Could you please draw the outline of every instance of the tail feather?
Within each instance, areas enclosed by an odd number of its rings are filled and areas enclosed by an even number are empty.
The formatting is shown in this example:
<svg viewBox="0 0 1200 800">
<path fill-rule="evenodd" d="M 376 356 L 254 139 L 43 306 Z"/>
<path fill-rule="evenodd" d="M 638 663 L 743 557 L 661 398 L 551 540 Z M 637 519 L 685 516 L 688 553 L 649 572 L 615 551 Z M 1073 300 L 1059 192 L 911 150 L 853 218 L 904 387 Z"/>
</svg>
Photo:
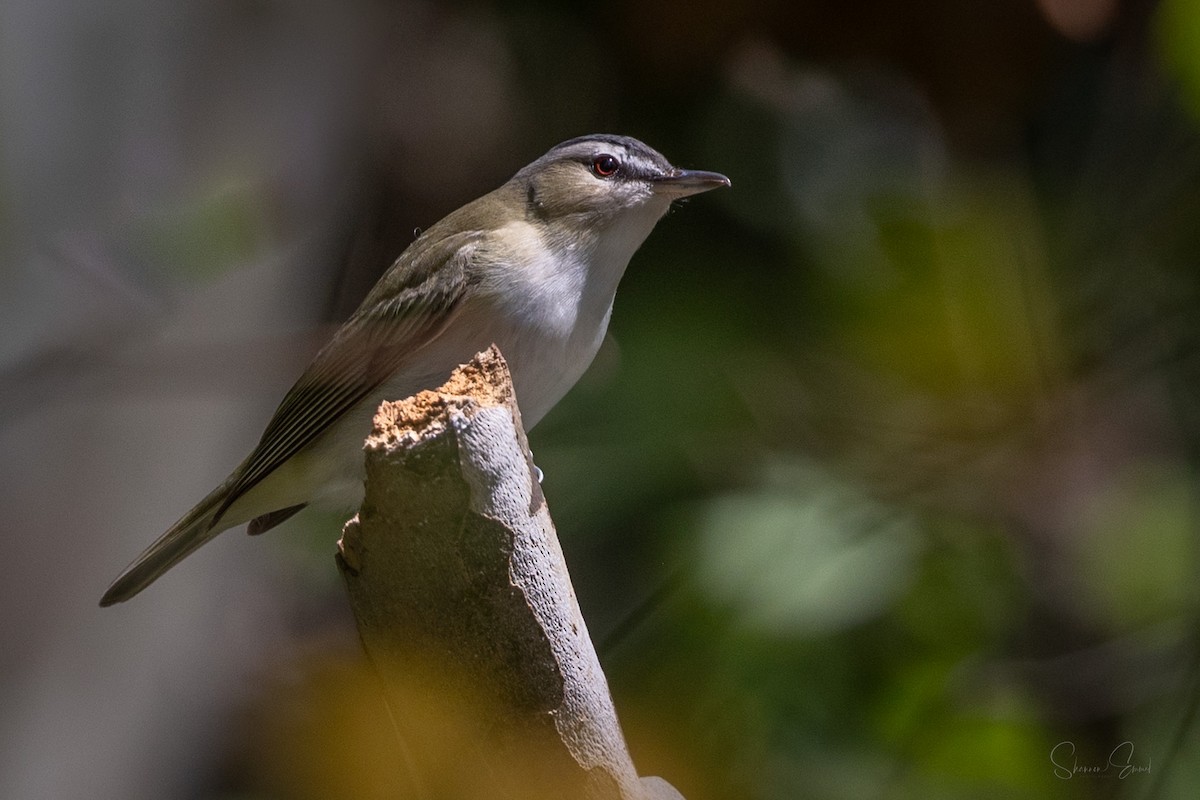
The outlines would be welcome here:
<svg viewBox="0 0 1200 800">
<path fill-rule="evenodd" d="M 222 484 L 169 529 L 130 564 L 112 584 L 101 599 L 100 605 L 104 607 L 128 600 L 143 590 L 181 560 L 230 526 L 216 518 L 228 488 Z"/>
</svg>

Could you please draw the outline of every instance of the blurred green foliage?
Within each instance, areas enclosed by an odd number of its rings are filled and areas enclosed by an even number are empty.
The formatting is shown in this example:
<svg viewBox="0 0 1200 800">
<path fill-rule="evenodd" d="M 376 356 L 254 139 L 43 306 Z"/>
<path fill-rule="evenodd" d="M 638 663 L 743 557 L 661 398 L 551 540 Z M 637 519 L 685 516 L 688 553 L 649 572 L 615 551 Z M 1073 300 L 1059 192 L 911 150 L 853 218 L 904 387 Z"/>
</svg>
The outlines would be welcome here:
<svg viewBox="0 0 1200 800">
<path fill-rule="evenodd" d="M 1200 116 L 1200 8 L 1189 0 L 1164 0 L 1157 11 L 1155 21 L 1159 50 L 1163 62 L 1181 85 L 1187 106 L 1193 114 Z"/>
<path fill-rule="evenodd" d="M 596 129 L 637 135 L 682 165 L 724 171 L 734 185 L 675 209 L 636 256 L 617 299 L 610 340 L 586 378 L 530 437 L 556 523 L 640 771 L 665 776 L 691 800 L 1193 797 L 1200 793 L 1197 489 L 1200 445 L 1200 7 L 1193 1 L 1129 2 L 786 4 L 649 1 L 599 9 L 541 3 L 419 5 L 423 65 L 441 65 L 414 79 L 401 46 L 381 81 L 458 109 L 463 82 L 489 99 L 492 117 L 470 126 L 421 108 L 388 109 L 393 130 L 364 159 L 407 207 L 387 208 L 391 255 L 425 225 L 563 138 Z M 278 669 L 246 714 L 267 721 L 230 761 L 223 797 L 386 797 L 391 778 L 367 781 L 358 755 L 381 771 L 387 725 L 355 669 L 358 652 L 342 638 Z M 259 181 L 212 181 L 181 207 L 143 218 L 133 239 L 140 257 L 194 277 L 216 275 L 254 254 L 270 225 Z M 1148 774 L 1056 776 L 1051 748 L 1073 742 L 1082 766 L 1101 764 L 1126 740 Z M 328 565 L 328 516 L 294 522 L 322 530 L 292 545 Z M 446 191 L 421 154 L 430 141 L 447 154 Z M 296 568 L 303 586 L 341 604 L 336 585 Z"/>
</svg>

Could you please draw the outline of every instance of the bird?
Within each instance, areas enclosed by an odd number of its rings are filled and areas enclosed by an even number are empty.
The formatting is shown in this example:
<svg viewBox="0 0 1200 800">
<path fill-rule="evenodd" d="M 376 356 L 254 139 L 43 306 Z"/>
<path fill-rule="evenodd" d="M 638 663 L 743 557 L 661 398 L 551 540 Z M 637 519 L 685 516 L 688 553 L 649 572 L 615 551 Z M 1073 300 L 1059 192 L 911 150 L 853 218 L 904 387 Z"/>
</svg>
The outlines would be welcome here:
<svg viewBox="0 0 1200 800">
<path fill-rule="evenodd" d="M 583 375 L 605 338 L 618 285 L 630 260 L 675 200 L 732 184 L 722 173 L 675 168 L 660 152 L 629 136 L 594 134 L 564 141 L 521 169 L 500 187 L 458 209 L 424 231 L 404 250 L 284 396 L 255 447 L 230 475 L 139 555 L 108 588 L 99 604 L 107 607 L 130 599 L 191 553 L 223 531 L 245 524 L 250 534 L 262 534 L 311 504 L 356 507 L 362 501 L 364 466 L 362 446 L 381 401 L 404 398 L 442 384 L 454 368 L 495 343 L 507 360 L 522 421 L 531 429 Z"/>
</svg>

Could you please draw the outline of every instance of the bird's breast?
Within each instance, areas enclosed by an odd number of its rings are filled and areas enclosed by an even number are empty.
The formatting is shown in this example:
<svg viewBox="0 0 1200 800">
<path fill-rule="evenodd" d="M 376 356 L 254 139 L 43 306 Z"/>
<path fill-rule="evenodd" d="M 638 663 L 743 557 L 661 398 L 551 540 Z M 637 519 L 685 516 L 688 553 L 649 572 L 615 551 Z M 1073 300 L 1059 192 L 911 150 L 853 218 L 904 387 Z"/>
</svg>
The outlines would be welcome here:
<svg viewBox="0 0 1200 800">
<path fill-rule="evenodd" d="M 489 329 L 509 364 L 525 424 L 532 426 L 564 395 L 589 366 L 604 339 L 617 286 L 629 257 L 616 264 L 586 239 L 554 243 L 519 230 L 511 236 L 522 244 L 506 249 L 510 257 L 497 261 L 482 289 L 478 325 Z"/>
</svg>

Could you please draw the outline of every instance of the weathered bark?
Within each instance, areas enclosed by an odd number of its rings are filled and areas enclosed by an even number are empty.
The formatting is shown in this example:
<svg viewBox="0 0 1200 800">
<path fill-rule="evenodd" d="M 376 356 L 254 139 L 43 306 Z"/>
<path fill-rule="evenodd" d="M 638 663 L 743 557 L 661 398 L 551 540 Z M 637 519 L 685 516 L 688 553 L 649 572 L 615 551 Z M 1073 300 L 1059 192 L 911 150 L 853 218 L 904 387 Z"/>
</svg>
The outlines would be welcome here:
<svg viewBox="0 0 1200 800">
<path fill-rule="evenodd" d="M 529 454 L 506 365 L 494 346 L 457 371 L 441 389 L 380 406 L 366 449 L 366 495 L 359 513 L 344 529 L 338 558 L 366 652 L 378 671 L 421 798 L 555 800 L 582 798 L 633 800 L 681 798 L 675 790 L 658 778 L 639 779 L 629 756 L 603 674 L 576 601 L 558 541 Z"/>
</svg>

